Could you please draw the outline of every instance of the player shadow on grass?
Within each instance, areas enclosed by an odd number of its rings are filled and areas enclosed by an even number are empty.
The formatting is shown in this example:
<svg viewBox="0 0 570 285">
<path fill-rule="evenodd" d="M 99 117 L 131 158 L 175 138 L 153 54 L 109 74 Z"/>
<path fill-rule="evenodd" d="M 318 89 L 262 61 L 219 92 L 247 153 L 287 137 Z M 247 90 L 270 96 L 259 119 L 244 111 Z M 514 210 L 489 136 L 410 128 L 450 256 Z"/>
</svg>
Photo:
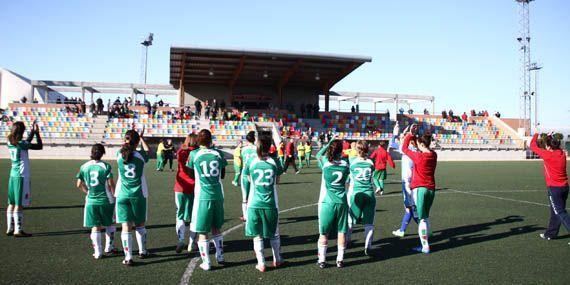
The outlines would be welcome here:
<svg viewBox="0 0 570 285">
<path fill-rule="evenodd" d="M 84 208 L 84 205 L 65 205 L 61 206 L 41 206 L 29 207 L 25 208 L 26 211 L 33 210 L 37 210 L 56 209 L 65 209 L 80 208 Z"/>
<path fill-rule="evenodd" d="M 535 232 L 545 228 L 534 225 L 527 225 L 511 228 L 505 232 L 490 234 L 480 233 L 489 230 L 494 226 L 523 222 L 524 218 L 520 216 L 508 216 L 490 222 L 464 226 L 446 229 L 434 232 L 434 236 L 430 238 L 431 248 L 434 253 L 441 250 L 452 249 L 468 245 L 507 238 L 513 236 Z M 395 237 L 383 238 L 374 242 L 377 248 L 378 254 L 374 259 L 366 259 L 349 260 L 363 255 L 361 252 L 349 250 L 345 256 L 345 266 L 352 266 L 372 262 L 376 262 L 415 254 L 419 253 L 412 252 L 411 248 L 418 245 L 417 235 L 412 238 L 400 239 Z M 364 243 L 354 243 L 350 248 L 362 248 Z"/>
</svg>

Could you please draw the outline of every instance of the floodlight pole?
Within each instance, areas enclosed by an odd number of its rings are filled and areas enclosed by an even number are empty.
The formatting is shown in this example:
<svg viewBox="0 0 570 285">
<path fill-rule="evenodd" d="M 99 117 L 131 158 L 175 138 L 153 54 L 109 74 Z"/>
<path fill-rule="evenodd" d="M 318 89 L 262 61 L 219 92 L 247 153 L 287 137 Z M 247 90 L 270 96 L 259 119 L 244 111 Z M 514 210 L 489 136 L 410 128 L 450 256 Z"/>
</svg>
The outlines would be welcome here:
<svg viewBox="0 0 570 285">
<path fill-rule="evenodd" d="M 530 69 L 531 65 L 530 44 L 531 37 L 530 36 L 530 20 L 529 5 L 533 0 L 515 0 L 519 5 L 519 24 L 520 31 L 517 40 L 520 44 L 521 77 L 519 108 L 519 128 L 524 128 L 525 134 L 530 133 L 531 121 L 530 123 L 531 115 L 531 80 Z"/>
<path fill-rule="evenodd" d="M 148 54 L 148 50 L 149 46 L 151 46 L 153 42 L 153 33 L 149 33 L 149 34 L 146 39 L 141 42 L 142 48 L 143 49 L 142 53 L 141 68 L 141 72 L 140 81 L 144 84 L 143 93 L 143 101 L 147 100 L 146 99 L 146 94 L 147 74 Z M 135 104 L 135 98 L 133 98 L 133 104 Z M 133 96 L 136 96 L 136 92 L 135 95 Z"/>
<path fill-rule="evenodd" d="M 535 62 L 533 63 L 532 63 L 529 69 L 529 72 L 534 71 L 535 78 L 534 87 L 534 93 L 533 91 L 534 97 L 534 127 L 535 131 L 537 129 L 539 125 L 538 116 L 538 88 L 539 72 L 542 68 L 542 66 Z"/>
</svg>

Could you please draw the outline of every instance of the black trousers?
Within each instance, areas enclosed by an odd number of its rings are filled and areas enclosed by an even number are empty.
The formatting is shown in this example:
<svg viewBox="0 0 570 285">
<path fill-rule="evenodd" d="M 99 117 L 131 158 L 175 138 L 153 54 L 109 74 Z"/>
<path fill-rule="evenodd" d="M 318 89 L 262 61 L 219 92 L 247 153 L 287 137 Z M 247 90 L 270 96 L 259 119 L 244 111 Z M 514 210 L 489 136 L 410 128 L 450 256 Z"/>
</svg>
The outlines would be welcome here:
<svg viewBox="0 0 570 285">
<path fill-rule="evenodd" d="M 296 172 L 298 171 L 294 156 L 286 156 L 284 166 L 284 172 L 286 172 L 288 168 L 289 164 L 292 164 Z"/>
<path fill-rule="evenodd" d="M 562 187 L 548 187 L 548 193 L 550 209 L 550 218 L 549 222 L 548 227 L 545 233 L 546 236 L 552 238 L 557 236 L 559 232 L 561 225 L 565 225 L 564 226 L 569 233 L 570 231 L 570 216 L 566 210 L 566 202 L 568 197 L 569 191 L 569 186 Z"/>
</svg>

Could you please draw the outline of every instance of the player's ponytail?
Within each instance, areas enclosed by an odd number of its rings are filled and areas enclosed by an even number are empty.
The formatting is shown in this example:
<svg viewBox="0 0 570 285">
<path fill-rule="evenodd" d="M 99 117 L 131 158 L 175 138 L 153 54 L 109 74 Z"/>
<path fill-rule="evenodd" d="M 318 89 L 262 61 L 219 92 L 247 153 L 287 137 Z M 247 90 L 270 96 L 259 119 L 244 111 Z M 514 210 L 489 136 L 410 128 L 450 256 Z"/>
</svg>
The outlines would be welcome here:
<svg viewBox="0 0 570 285">
<path fill-rule="evenodd" d="M 132 158 L 134 152 L 140 141 L 140 136 L 137 131 L 133 130 L 128 130 L 125 134 L 125 142 L 121 148 L 120 151 L 121 155 L 123 159 L 123 163 L 125 164 L 129 163 Z"/>
<path fill-rule="evenodd" d="M 342 154 L 343 147 L 342 146 L 342 142 L 339 140 L 335 140 L 333 141 L 332 141 L 328 148 L 326 152 L 326 156 L 329 162 L 335 161 L 340 159 Z"/>
<path fill-rule="evenodd" d="M 258 133 L 257 152 L 258 157 L 264 157 L 269 155 L 270 149 L 272 145 L 272 139 L 271 132 L 267 131 L 262 131 Z"/>
<path fill-rule="evenodd" d="M 556 150 L 560 149 L 560 147 L 563 136 L 563 135 L 558 133 L 556 134 L 548 135 L 546 139 L 546 145 L 551 148 L 551 149 Z"/>
<path fill-rule="evenodd" d="M 105 153 L 105 149 L 103 145 L 99 143 L 93 145 L 91 150 L 91 154 L 90 158 L 97 161 L 101 160 L 101 159 Z"/>
<path fill-rule="evenodd" d="M 16 145 L 23 139 L 23 136 L 26 128 L 23 122 L 19 121 L 18 121 L 13 124 L 10 132 L 7 138 L 10 144 L 15 146 Z"/>
<path fill-rule="evenodd" d="M 422 144 L 428 149 L 430 149 L 431 141 L 432 143 L 432 138 L 431 134 L 425 134 L 417 138 L 417 142 Z"/>
<path fill-rule="evenodd" d="M 364 140 L 359 140 L 356 144 L 356 149 L 358 153 L 358 156 L 365 158 L 368 156 L 369 151 L 369 147 L 368 143 Z"/>
</svg>

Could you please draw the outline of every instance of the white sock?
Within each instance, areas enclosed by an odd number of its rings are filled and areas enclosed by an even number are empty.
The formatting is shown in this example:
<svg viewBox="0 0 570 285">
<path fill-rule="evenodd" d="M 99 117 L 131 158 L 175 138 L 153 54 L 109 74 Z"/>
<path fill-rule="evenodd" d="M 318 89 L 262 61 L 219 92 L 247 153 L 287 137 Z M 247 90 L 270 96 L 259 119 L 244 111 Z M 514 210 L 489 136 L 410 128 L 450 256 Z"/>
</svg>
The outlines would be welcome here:
<svg viewBox="0 0 570 285">
<path fill-rule="evenodd" d="M 418 235 L 419 235 L 422 248 L 425 251 L 430 249 L 428 240 L 429 226 L 428 227 L 429 223 L 426 219 L 421 219 L 418 225 Z"/>
<path fill-rule="evenodd" d="M 209 241 L 207 240 L 199 240 L 198 243 L 199 250 L 203 264 L 205 264 L 208 266 L 210 266 L 209 250 Z"/>
<path fill-rule="evenodd" d="M 146 238 L 147 232 L 145 227 L 136 227 L 136 238 L 139 250 L 139 254 L 146 254 Z"/>
<path fill-rule="evenodd" d="M 95 231 L 97 232 L 91 232 L 90 236 L 94 250 L 94 255 L 95 257 L 99 257 L 103 254 L 101 253 L 102 243 L 102 235 L 100 231 Z"/>
<path fill-rule="evenodd" d="M 265 266 L 264 249 L 264 243 L 263 238 L 257 237 L 253 239 L 253 242 L 254 250 L 258 264 L 258 265 L 262 265 Z"/>
<path fill-rule="evenodd" d="M 21 211 L 15 211 L 14 213 L 13 211 L 13 216 L 15 227 L 15 233 L 21 232 L 23 228 L 23 212 Z"/>
<path fill-rule="evenodd" d="M 179 243 L 183 243 L 185 238 L 186 226 L 184 221 L 182 220 L 178 220 L 177 218 L 176 223 L 176 232 L 178 237 L 178 241 Z"/>
<path fill-rule="evenodd" d="M 345 247 L 340 245 L 337 245 L 338 250 L 337 255 L 337 262 L 339 261 L 343 261 L 344 257 L 345 249 Z"/>
<path fill-rule="evenodd" d="M 105 252 L 111 252 L 114 248 L 114 243 L 116 228 L 115 226 L 108 226 L 110 227 L 106 227 L 105 232 L 106 239 L 105 248 Z"/>
<path fill-rule="evenodd" d="M 326 256 L 328 244 L 324 244 L 318 243 L 318 262 L 320 263 L 325 262 L 326 258 Z"/>
<path fill-rule="evenodd" d="M 12 211 L 8 211 L 6 212 L 7 220 L 7 232 L 15 231 L 14 230 L 14 216 Z"/>
<path fill-rule="evenodd" d="M 365 232 L 365 248 L 368 249 L 372 246 L 373 236 L 374 230 L 374 226 L 372 225 L 366 225 L 364 226 Z"/>
<path fill-rule="evenodd" d="M 222 261 L 224 260 L 223 253 L 223 236 L 220 234 L 213 236 L 212 239 L 215 247 L 216 253 L 216 258 L 218 261 Z"/>
<path fill-rule="evenodd" d="M 247 202 L 242 202 L 242 214 L 245 220 L 247 220 Z"/>
<path fill-rule="evenodd" d="M 282 262 L 281 251 L 281 249 L 280 236 L 273 237 L 275 238 L 270 239 L 270 244 L 272 249 L 274 261 L 277 262 Z"/>
<path fill-rule="evenodd" d="M 121 237 L 123 249 L 125 256 L 125 260 L 131 260 L 132 258 L 132 233 L 130 232 L 121 232 Z"/>
<path fill-rule="evenodd" d="M 196 233 L 191 231 L 189 231 L 189 248 L 195 243 L 196 239 Z"/>
</svg>

